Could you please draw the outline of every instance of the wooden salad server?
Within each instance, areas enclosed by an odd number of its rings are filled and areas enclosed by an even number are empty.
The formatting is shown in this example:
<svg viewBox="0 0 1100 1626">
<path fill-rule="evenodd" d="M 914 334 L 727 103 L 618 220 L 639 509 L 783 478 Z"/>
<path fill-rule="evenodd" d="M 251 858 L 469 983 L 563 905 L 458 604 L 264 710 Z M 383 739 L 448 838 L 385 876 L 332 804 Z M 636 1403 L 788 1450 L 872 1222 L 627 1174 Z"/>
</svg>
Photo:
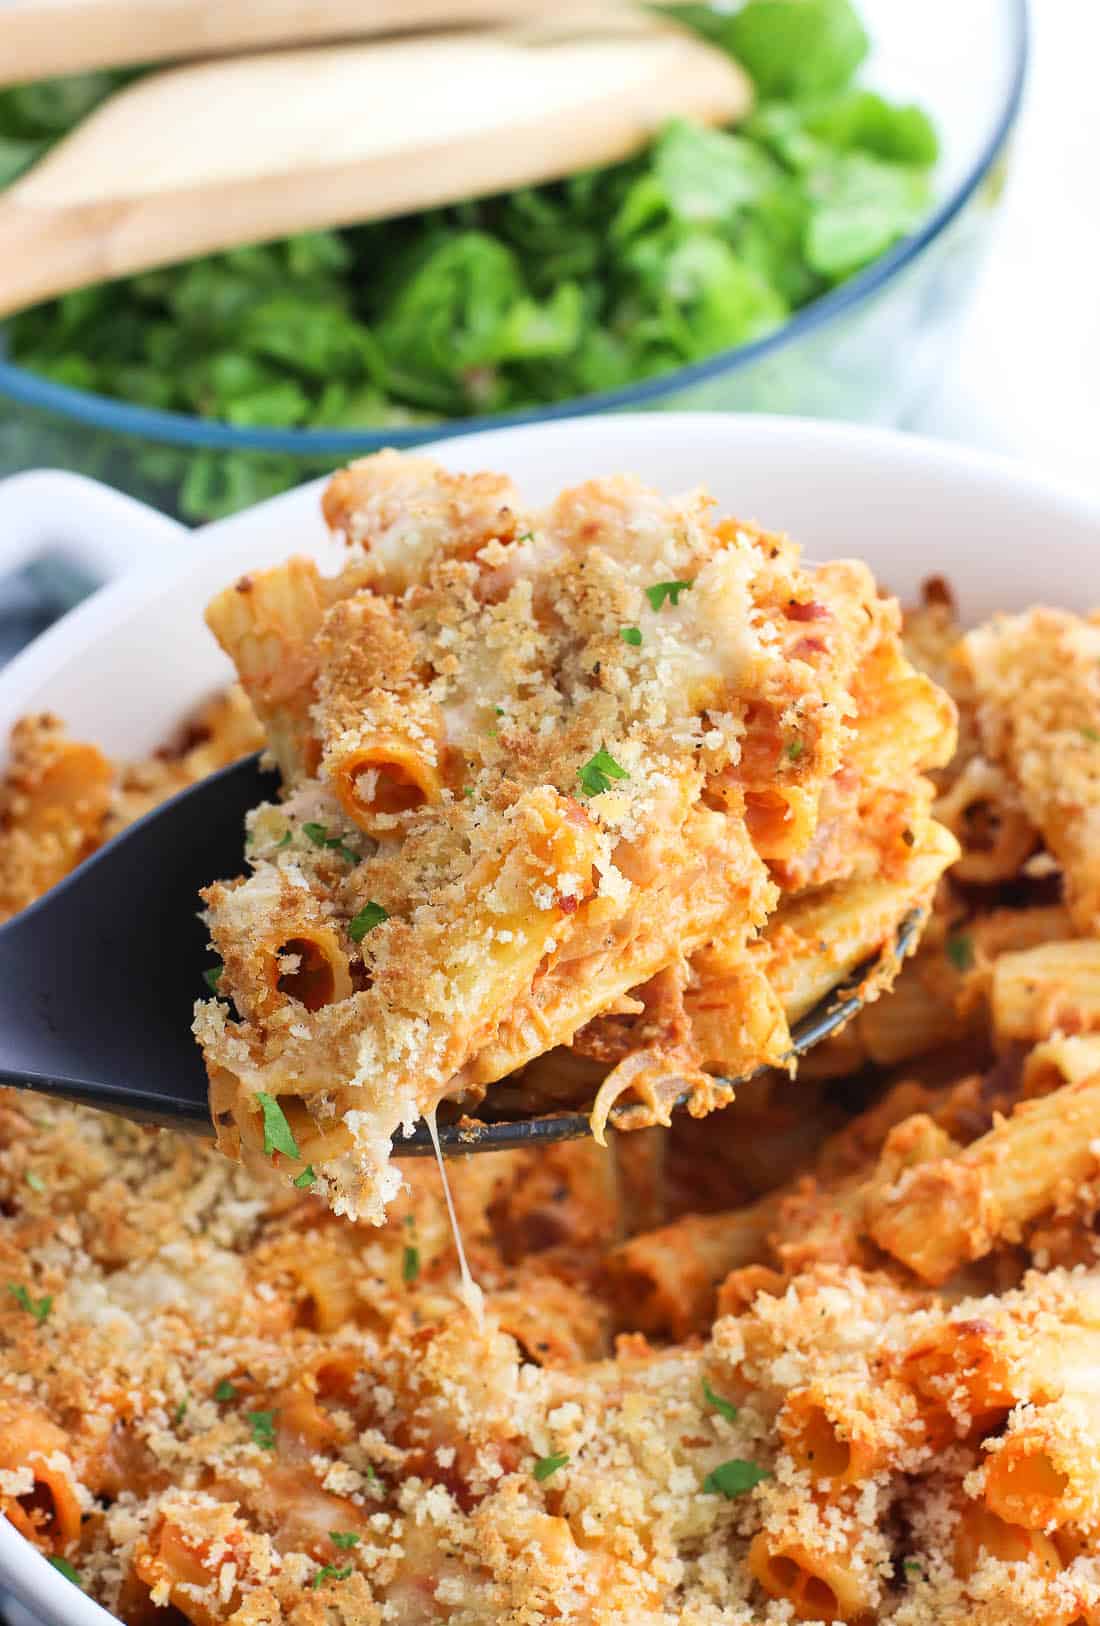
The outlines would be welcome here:
<svg viewBox="0 0 1100 1626">
<path fill-rule="evenodd" d="M 329 46 L 214 61 L 157 72 L 119 91 L 0 196 L 0 316 L 82 286 L 248 243 L 391 216 L 549 180 L 626 158 L 672 116 L 726 124 L 745 114 L 752 100 L 750 83 L 728 56 L 678 28 L 614 10 L 606 26 L 534 23 L 524 28 Z"/>
<path fill-rule="evenodd" d="M 242 872 L 244 814 L 274 793 L 274 778 L 253 755 L 187 788 L 122 832 L 37 901 L 0 927 L 0 1084 L 29 1089 L 150 1124 L 212 1136 L 205 1071 L 191 1028 L 194 1001 L 210 995 L 204 976 L 214 962 L 207 929 L 198 919 L 198 891 L 213 878 Z M 493 1105 L 506 1095 L 503 1085 L 491 1090 L 476 1119 L 439 1120 L 439 1139 L 446 1155 L 542 1144 L 590 1135 L 589 1112 L 575 1108 L 532 1116 Z M 800 1055 L 835 1031 L 860 1008 L 875 976 L 915 949 L 923 919 L 917 910 L 900 923 L 898 934 L 871 962 L 858 968 L 792 1028 L 792 1055 Z M 410 1137 L 394 1136 L 394 1156 L 434 1155 L 428 1126 L 421 1121 Z M 609 1117 L 612 1128 L 627 1106 L 616 1106 Z"/>
<path fill-rule="evenodd" d="M 2 0 L 0 86 L 101 68 L 151 63 L 344 38 L 358 38 L 425 29 L 457 28 L 539 15 L 545 0 Z"/>
</svg>

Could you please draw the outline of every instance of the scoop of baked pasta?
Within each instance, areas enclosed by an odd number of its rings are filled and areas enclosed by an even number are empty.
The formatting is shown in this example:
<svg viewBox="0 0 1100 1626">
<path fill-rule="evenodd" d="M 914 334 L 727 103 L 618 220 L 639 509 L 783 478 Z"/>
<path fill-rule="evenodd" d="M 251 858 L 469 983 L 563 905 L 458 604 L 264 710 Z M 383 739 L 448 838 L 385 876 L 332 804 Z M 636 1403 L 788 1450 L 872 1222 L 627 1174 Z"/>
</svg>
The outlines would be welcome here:
<svg viewBox="0 0 1100 1626">
<path fill-rule="evenodd" d="M 586 1093 L 598 1136 L 613 1104 L 628 1105 L 627 1125 L 665 1122 L 676 1099 L 700 1115 L 731 1100 L 729 1079 L 785 1058 L 791 1022 L 892 935 L 905 912 L 926 903 L 957 846 L 931 818 L 932 786 L 921 774 L 948 761 L 955 743 L 954 703 L 902 653 L 898 610 L 858 562 L 804 566 L 792 541 L 716 514 L 704 492 L 668 500 L 628 476 L 591 481 L 532 511 L 503 475 L 452 475 L 427 459 L 383 452 L 335 476 L 323 501 L 328 522 L 347 542 L 347 565 L 331 579 L 301 556 L 230 585 L 208 608 L 208 622 L 238 668 L 282 771 L 284 797 L 249 816 L 247 874 L 204 892 L 211 938 L 224 966 L 214 998 L 198 1007 L 195 1029 L 206 1059 L 220 1145 L 232 1154 L 282 1159 L 344 1214 L 380 1221 L 401 1180 L 389 1161 L 392 1135 L 449 1100 L 472 1107 L 501 1079 L 533 1108 L 559 1097 L 562 1076 Z"/>
</svg>

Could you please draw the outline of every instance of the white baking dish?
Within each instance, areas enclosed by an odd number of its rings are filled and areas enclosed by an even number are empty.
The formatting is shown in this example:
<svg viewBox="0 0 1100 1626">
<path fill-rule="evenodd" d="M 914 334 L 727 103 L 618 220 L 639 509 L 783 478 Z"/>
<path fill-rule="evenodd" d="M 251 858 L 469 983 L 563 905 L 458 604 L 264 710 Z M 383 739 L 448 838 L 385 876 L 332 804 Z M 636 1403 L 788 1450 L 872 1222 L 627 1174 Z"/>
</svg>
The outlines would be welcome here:
<svg viewBox="0 0 1100 1626">
<path fill-rule="evenodd" d="M 506 470 L 535 501 L 587 476 L 629 470 L 672 492 L 705 482 L 724 509 L 795 534 L 813 559 L 852 555 L 868 559 L 880 581 L 907 598 L 932 574 L 950 579 L 967 620 L 1041 600 L 1080 609 L 1100 604 L 1100 506 L 1028 475 L 1012 465 L 958 448 L 893 433 L 790 419 L 673 414 L 568 421 L 449 440 L 431 451 L 450 468 Z M 45 471 L 0 483 L 0 571 L 59 548 L 94 573 L 121 577 L 62 620 L 0 674 L 0 739 L 20 714 L 47 708 L 62 714 L 72 729 L 121 754 L 142 754 L 167 736 L 180 716 L 226 679 L 229 669 L 201 622 L 208 597 L 236 575 L 300 550 L 332 555 L 320 518 L 317 483 L 195 533 L 186 533 L 165 518 L 78 477 Z M 0 1586 L 50 1626 L 108 1626 L 113 1618 L 75 1589 L 0 1519 Z M 29 1618 L 9 1601 L 12 1623 Z"/>
</svg>

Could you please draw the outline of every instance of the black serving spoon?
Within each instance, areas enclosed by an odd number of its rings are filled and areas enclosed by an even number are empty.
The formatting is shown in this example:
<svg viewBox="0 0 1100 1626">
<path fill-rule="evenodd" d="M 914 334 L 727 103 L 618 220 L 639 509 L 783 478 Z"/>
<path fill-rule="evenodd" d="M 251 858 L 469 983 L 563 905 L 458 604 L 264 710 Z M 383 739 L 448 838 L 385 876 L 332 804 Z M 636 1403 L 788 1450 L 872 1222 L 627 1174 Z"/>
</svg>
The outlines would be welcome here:
<svg viewBox="0 0 1100 1626">
<path fill-rule="evenodd" d="M 204 996 L 204 971 L 214 963 L 206 928 L 198 918 L 198 890 L 212 879 L 241 872 L 245 813 L 272 795 L 277 782 L 252 755 L 174 796 L 123 832 L 32 905 L 0 928 L 0 1082 L 115 1113 L 138 1122 L 212 1136 L 205 1071 L 191 1029 L 194 999 Z M 438 1126 L 443 1150 L 458 1154 L 579 1138 L 590 1132 L 587 1113 L 559 1112 L 533 1118 L 486 1121 L 466 1119 Z M 840 1027 L 862 1004 L 858 989 L 871 967 L 864 965 L 793 1028 L 793 1052 L 800 1055 Z M 395 1136 L 394 1155 L 431 1155 L 433 1148 L 425 1123 L 410 1136 Z M 916 912 L 905 920 L 890 954 L 904 955 L 914 944 L 920 921 Z"/>
</svg>

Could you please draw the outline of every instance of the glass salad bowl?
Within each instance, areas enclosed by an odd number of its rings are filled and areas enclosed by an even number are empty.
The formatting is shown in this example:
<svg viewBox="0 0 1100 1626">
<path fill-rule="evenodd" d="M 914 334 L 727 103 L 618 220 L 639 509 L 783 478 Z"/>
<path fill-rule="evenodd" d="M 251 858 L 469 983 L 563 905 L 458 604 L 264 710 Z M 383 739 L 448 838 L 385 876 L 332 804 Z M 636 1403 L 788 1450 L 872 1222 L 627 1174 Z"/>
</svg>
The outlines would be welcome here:
<svg viewBox="0 0 1100 1626">
<path fill-rule="evenodd" d="M 442 419 L 428 409 L 406 414 L 405 420 L 331 428 L 263 428 L 161 410 L 102 395 L 14 364 L 0 327 L 0 475 L 46 465 L 87 473 L 192 522 L 221 517 L 384 445 L 405 447 L 446 434 L 592 413 L 646 409 L 730 410 L 828 417 L 896 425 L 907 423 L 936 381 L 948 357 L 988 241 L 1022 92 L 1027 52 L 1027 0 L 928 0 L 916 7 L 892 0 L 860 0 L 858 9 L 873 43 L 859 82 L 896 100 L 917 103 L 930 115 L 941 143 L 931 204 L 912 231 L 854 276 L 821 294 L 763 336 L 622 388 L 606 389 L 535 408 Z"/>
</svg>

